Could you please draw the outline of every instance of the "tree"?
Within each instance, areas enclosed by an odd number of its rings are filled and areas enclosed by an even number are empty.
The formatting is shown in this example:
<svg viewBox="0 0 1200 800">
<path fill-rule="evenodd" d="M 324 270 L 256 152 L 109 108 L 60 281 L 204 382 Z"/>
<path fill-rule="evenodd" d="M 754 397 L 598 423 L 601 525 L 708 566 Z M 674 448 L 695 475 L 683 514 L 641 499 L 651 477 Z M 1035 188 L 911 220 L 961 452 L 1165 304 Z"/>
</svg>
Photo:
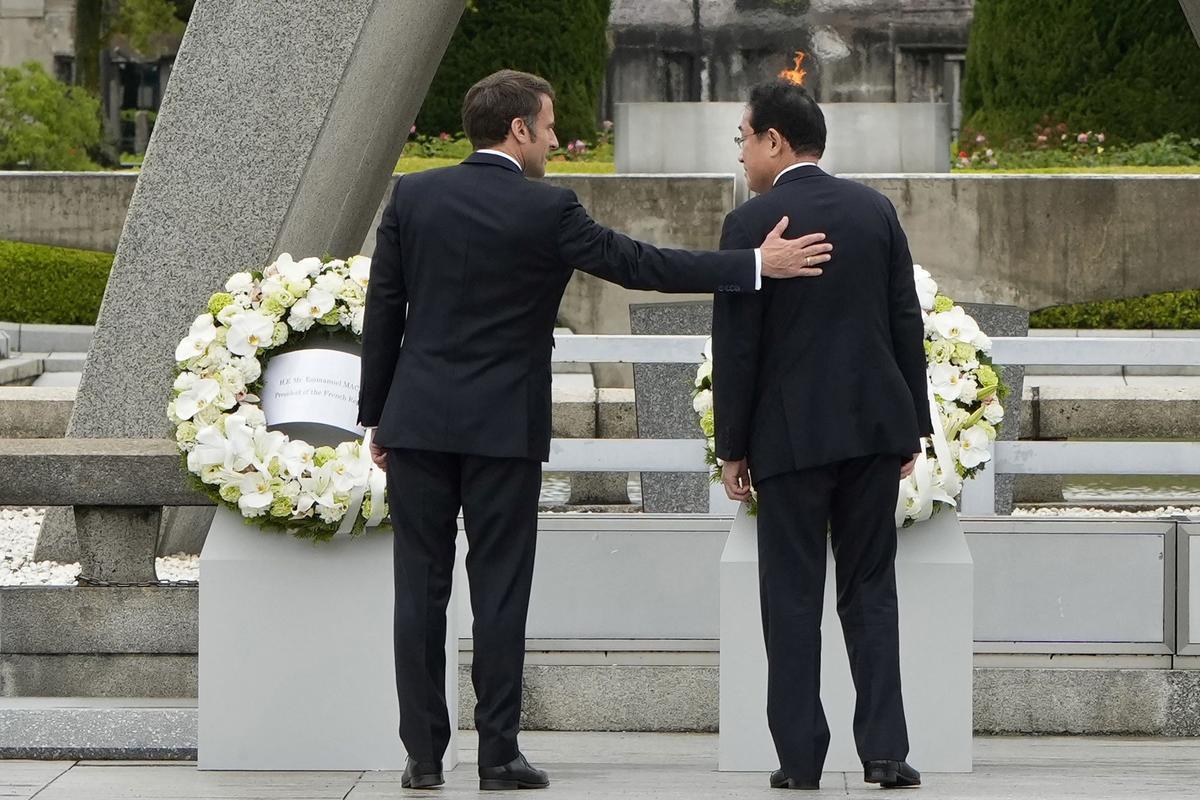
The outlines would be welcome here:
<svg viewBox="0 0 1200 800">
<path fill-rule="evenodd" d="M 111 45 L 114 36 L 121 35 L 133 49 L 143 56 L 157 58 L 163 55 L 164 39 L 171 40 L 181 35 L 190 16 L 195 0 L 76 0 L 75 46 L 77 82 L 94 95 L 101 96 L 100 75 L 100 54 Z"/>
<path fill-rule="evenodd" d="M 555 117 L 559 140 L 593 139 L 597 128 L 597 106 L 607 58 L 607 24 L 610 0 L 578 0 L 569 4 L 556 0 L 476 0 L 464 14 L 434 80 L 417 121 L 418 130 L 429 133 L 461 131 L 461 105 L 467 90 L 480 78 L 505 67 L 539 74 L 551 82 L 556 92 Z"/>
<path fill-rule="evenodd" d="M 81 88 L 68 86 L 56 80 L 37 62 L 30 61 L 20 68 L 0 68 L 0 169 L 80 170 L 96 168 L 87 152 L 99 145 L 101 138 L 98 101 Z"/>
<path fill-rule="evenodd" d="M 1125 141 L 1148 141 L 1174 132 L 1187 137 L 1200 136 L 1200 52 L 1177 0 L 1040 0 L 1037 4 L 1019 0 L 977 0 L 967 56 L 963 102 L 967 128 L 988 133 L 994 141 L 1028 138 L 1033 126 L 1043 120 L 1066 123 L 1074 130 L 1096 130 Z"/>
</svg>

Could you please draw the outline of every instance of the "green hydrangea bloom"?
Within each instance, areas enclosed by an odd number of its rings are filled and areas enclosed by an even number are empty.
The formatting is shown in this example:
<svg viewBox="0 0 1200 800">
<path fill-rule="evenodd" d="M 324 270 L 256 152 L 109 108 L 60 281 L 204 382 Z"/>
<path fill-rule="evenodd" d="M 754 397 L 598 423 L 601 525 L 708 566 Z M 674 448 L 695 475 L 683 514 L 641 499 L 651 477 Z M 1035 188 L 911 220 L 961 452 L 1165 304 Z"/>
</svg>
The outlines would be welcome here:
<svg viewBox="0 0 1200 800">
<path fill-rule="evenodd" d="M 937 313 L 943 313 L 949 311 L 953 308 L 953 301 L 948 297 L 944 295 L 939 295 L 935 297 L 933 310 Z"/>
<path fill-rule="evenodd" d="M 231 293 L 223 292 L 212 294 L 208 304 L 208 311 L 215 316 L 223 309 L 234 303 L 234 298 Z"/>
<path fill-rule="evenodd" d="M 194 441 L 198 433 L 198 428 L 192 421 L 185 421 L 178 426 L 176 430 L 176 438 L 178 442 Z"/>
<path fill-rule="evenodd" d="M 336 457 L 336 452 L 333 447 L 323 446 L 316 449 L 312 460 L 317 467 L 323 466 L 331 460 Z"/>
<path fill-rule="evenodd" d="M 286 497 L 277 497 L 272 503 L 270 507 L 270 516 L 282 518 L 290 516 L 293 510 L 293 506 L 290 499 Z"/>
<path fill-rule="evenodd" d="M 993 387 L 998 385 L 999 379 L 998 375 L 992 366 L 984 364 L 980 366 L 977 371 L 977 375 L 981 386 L 987 388 Z"/>
<path fill-rule="evenodd" d="M 290 330 L 286 323 L 280 322 L 275 324 L 273 332 L 272 345 L 276 347 L 280 346 L 287 342 L 290 334 Z"/>
<path fill-rule="evenodd" d="M 954 347 L 953 358 L 957 360 L 961 363 L 969 362 L 976 359 L 977 352 L 975 347 L 965 342 L 955 342 Z"/>
<path fill-rule="evenodd" d="M 264 312 L 271 316 L 276 317 L 282 316 L 286 309 L 275 297 L 269 297 L 262 303 L 261 308 Z"/>
<path fill-rule="evenodd" d="M 700 424 L 702 430 L 707 438 L 710 438 L 714 436 L 715 425 L 714 418 L 714 412 L 710 409 L 701 417 Z"/>
<path fill-rule="evenodd" d="M 240 488 L 234 484 L 226 484 L 221 487 L 219 491 L 220 497 L 225 501 L 231 503 L 237 503 L 240 498 L 241 494 Z"/>
<path fill-rule="evenodd" d="M 939 340 L 931 343 L 931 347 L 930 354 L 933 360 L 939 362 L 948 362 L 954 353 L 954 343 L 946 340 Z"/>
<path fill-rule="evenodd" d="M 339 324 L 340 316 L 338 309 L 336 307 L 319 319 L 319 323 L 326 325 L 335 325 Z"/>
</svg>

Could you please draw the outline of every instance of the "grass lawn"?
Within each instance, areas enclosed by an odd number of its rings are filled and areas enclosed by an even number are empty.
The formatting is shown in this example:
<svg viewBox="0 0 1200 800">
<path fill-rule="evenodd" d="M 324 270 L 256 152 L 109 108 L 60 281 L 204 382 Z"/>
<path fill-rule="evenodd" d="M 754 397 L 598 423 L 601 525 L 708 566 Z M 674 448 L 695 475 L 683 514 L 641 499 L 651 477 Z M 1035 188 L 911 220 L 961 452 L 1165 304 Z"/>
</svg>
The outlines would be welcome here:
<svg viewBox="0 0 1200 800">
<path fill-rule="evenodd" d="M 1200 166 L 1114 166 L 1112 167 L 1071 167 L 1031 168 L 1016 170 L 982 169 L 952 169 L 953 174 L 988 174 L 1009 175 L 1032 174 L 1160 174 L 1168 175 L 1173 174 L 1200 174 Z"/>
</svg>

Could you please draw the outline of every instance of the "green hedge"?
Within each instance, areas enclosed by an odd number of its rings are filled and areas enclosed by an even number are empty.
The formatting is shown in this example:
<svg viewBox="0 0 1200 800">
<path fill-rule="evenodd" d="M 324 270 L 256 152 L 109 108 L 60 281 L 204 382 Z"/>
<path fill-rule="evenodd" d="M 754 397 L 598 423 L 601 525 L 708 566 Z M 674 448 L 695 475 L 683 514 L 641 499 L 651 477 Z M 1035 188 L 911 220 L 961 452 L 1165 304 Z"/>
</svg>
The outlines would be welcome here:
<svg viewBox="0 0 1200 800">
<path fill-rule="evenodd" d="M 1163 293 L 1133 298 L 1058 306 L 1033 312 L 1030 317 L 1030 325 L 1035 328 L 1128 329 L 1200 330 L 1200 289 Z"/>
<path fill-rule="evenodd" d="M 1066 122 L 1073 130 L 1105 131 L 1111 138 L 1131 142 L 1151 141 L 1173 132 L 1187 138 L 1200 137 L 1200 52 L 1178 1 L 1172 0 L 976 0 L 968 50 L 963 94 L 965 127 L 987 133 L 998 145 L 1015 138 L 1028 138 L 1034 124 Z"/>
<path fill-rule="evenodd" d="M 610 0 L 579 0 L 570 4 L 555 0 L 478 0 L 464 13 L 436 75 L 417 120 L 417 129 L 425 134 L 454 133 L 462 130 L 461 115 L 462 101 L 469 87 L 486 75 L 505 67 L 535 73 L 549 80 L 556 90 L 556 132 L 562 144 L 575 139 L 592 140 L 596 131 L 598 100 L 607 60 L 607 24 Z"/>
<path fill-rule="evenodd" d="M 112 254 L 0 240 L 0 300 L 0 320 L 21 323 L 66 324 L 95 324 L 113 260 Z"/>
</svg>

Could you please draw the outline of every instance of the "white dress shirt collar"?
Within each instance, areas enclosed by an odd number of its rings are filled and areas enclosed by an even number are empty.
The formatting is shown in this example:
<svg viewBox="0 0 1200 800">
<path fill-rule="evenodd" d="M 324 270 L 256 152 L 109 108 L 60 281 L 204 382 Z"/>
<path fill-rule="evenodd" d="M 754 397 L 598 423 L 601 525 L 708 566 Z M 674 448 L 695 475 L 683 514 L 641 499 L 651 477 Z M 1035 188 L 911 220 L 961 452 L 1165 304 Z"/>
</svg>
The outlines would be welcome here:
<svg viewBox="0 0 1200 800">
<path fill-rule="evenodd" d="M 481 154 L 500 156 L 507 159 L 517 166 L 517 168 L 523 172 L 523 169 L 520 163 L 514 157 L 507 153 L 493 149 L 479 149 L 474 152 Z"/>
<path fill-rule="evenodd" d="M 785 168 L 778 173 L 775 178 L 772 185 L 776 185 L 781 177 L 788 172 L 798 168 L 807 166 L 812 167 L 819 167 L 817 162 L 804 161 L 795 163 Z"/>
</svg>

